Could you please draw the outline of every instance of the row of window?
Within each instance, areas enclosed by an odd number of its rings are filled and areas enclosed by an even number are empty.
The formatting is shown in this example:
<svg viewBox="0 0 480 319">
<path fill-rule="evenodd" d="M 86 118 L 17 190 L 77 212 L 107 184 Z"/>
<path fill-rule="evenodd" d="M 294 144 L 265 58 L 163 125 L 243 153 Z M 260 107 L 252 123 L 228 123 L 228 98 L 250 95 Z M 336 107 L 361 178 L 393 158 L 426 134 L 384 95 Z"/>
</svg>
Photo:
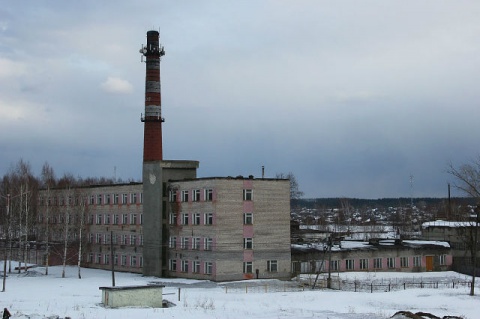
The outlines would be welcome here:
<svg viewBox="0 0 480 319">
<path fill-rule="evenodd" d="M 128 214 L 127 212 L 123 214 L 95 214 L 97 215 L 91 214 L 89 217 L 89 224 L 93 224 L 100 225 L 129 225 L 127 224 L 134 225 L 143 224 L 143 214 L 132 213 Z"/>
<path fill-rule="evenodd" d="M 181 271 L 179 272 L 190 273 L 188 272 L 200 274 L 211 275 L 213 272 L 214 263 L 209 261 L 203 262 L 196 260 L 192 261 L 186 260 L 180 260 L 178 263 L 177 259 L 169 259 L 169 271 L 176 272 Z"/>
<path fill-rule="evenodd" d="M 205 237 L 206 238 L 196 237 L 179 237 L 178 241 L 176 236 L 171 236 L 169 239 L 169 248 L 174 249 L 180 248 L 186 250 L 203 250 L 208 251 L 213 250 L 213 238 L 209 238 Z"/>
<path fill-rule="evenodd" d="M 214 225 L 214 213 L 190 213 L 192 214 L 186 213 L 180 213 L 180 221 L 176 213 L 170 213 L 169 222 L 172 225 Z M 243 225 L 249 225 L 253 224 L 253 213 L 243 213 Z"/>
<path fill-rule="evenodd" d="M 350 259 L 344 260 L 346 270 L 354 270 L 358 269 L 362 270 L 368 270 L 371 266 L 369 258 L 358 259 L 358 268 L 356 266 L 356 260 Z M 382 258 L 373 258 L 372 261 L 373 265 L 373 269 L 384 269 L 384 260 L 386 260 L 386 268 L 391 269 L 397 268 L 397 258 L 393 257 Z M 400 267 L 403 268 L 410 268 L 410 257 L 399 257 Z M 341 266 L 341 260 L 332 260 L 330 264 L 330 269 L 335 271 L 340 270 Z M 413 267 L 421 267 L 421 256 L 413 256 L 412 259 Z M 439 255 L 439 265 L 446 265 L 446 255 Z"/>
<path fill-rule="evenodd" d="M 278 270 L 278 261 L 276 260 L 268 260 L 267 263 L 267 268 L 266 268 L 268 272 L 277 272 Z M 252 274 L 253 272 L 253 262 L 244 262 L 243 265 L 243 273 L 246 274 Z"/>
<path fill-rule="evenodd" d="M 205 201 L 210 202 L 208 201 L 213 201 L 213 189 L 203 189 L 203 193 L 200 189 L 195 189 L 191 190 L 182 190 L 180 193 L 180 201 L 183 202 L 190 202 L 188 201 L 196 202 Z M 178 199 L 178 194 L 179 194 L 177 190 L 171 190 L 169 193 L 169 201 L 172 202 L 177 202 L 179 198 Z"/>
<path fill-rule="evenodd" d="M 179 192 L 176 190 L 171 190 L 169 193 L 169 201 L 173 203 L 174 202 L 178 202 L 179 200 L 182 202 L 197 202 L 204 201 L 208 202 L 214 200 L 214 194 L 213 189 L 203 189 L 203 191 L 200 189 L 193 189 L 191 190 L 182 190 Z M 243 189 L 243 201 L 253 201 L 253 189 Z"/>
<path fill-rule="evenodd" d="M 128 194 L 124 193 L 122 194 L 102 194 L 90 195 L 89 200 L 89 205 L 110 205 L 112 204 L 117 205 L 138 204 L 143 203 L 143 193 L 132 193 Z"/>
<path fill-rule="evenodd" d="M 107 245 L 113 244 L 118 245 L 143 246 L 143 235 L 130 234 L 114 235 L 111 239 L 111 235 L 107 233 L 103 234 L 104 233 L 90 233 L 88 237 L 88 242 L 91 243 Z"/>
<path fill-rule="evenodd" d="M 124 267 L 143 267 L 143 259 L 142 255 L 127 255 L 123 254 L 121 255 L 115 254 L 113 257 L 114 261 L 114 265 L 118 265 Z M 105 265 L 109 265 L 111 257 L 110 253 L 104 253 L 106 254 L 99 253 L 95 254 L 91 252 L 88 256 L 88 262 L 98 264 Z"/>
<path fill-rule="evenodd" d="M 143 203 L 143 193 L 124 193 L 122 194 L 92 194 L 87 197 L 83 197 L 85 204 L 94 205 L 110 205 L 114 204 L 119 205 L 135 204 L 139 204 Z M 47 198 L 47 202 L 49 206 L 55 206 L 74 205 L 79 206 L 81 197 L 67 196 L 53 196 Z M 45 205 L 45 199 L 42 195 L 40 198 L 40 205 L 43 206 Z"/>
<path fill-rule="evenodd" d="M 185 250 L 207 250 L 205 251 L 213 250 L 213 238 L 204 237 L 206 238 L 198 237 L 181 237 L 177 238 L 176 236 L 170 236 L 169 241 L 169 248 L 173 249 L 177 249 L 179 248 Z M 243 249 L 253 249 L 253 238 L 249 237 L 245 237 L 247 238 L 243 238 Z"/>
</svg>

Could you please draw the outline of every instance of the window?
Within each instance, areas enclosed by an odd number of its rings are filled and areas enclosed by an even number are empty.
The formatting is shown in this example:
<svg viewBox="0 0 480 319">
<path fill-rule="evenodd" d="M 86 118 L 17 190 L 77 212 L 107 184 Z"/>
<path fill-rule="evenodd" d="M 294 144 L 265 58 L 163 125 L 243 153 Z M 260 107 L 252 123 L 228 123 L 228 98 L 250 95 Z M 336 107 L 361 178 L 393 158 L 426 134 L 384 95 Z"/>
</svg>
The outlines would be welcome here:
<svg viewBox="0 0 480 319">
<path fill-rule="evenodd" d="M 360 259 L 360 269 L 363 270 L 367 270 L 368 268 L 368 259 Z"/>
<path fill-rule="evenodd" d="M 197 250 L 201 249 L 200 248 L 200 237 L 193 237 L 192 240 L 192 249 Z"/>
<path fill-rule="evenodd" d="M 100 244 L 101 242 L 102 234 L 97 233 L 96 236 L 95 243 Z"/>
<path fill-rule="evenodd" d="M 95 203 L 95 197 L 96 196 L 92 195 L 90 197 L 90 205 L 94 205 Z"/>
<path fill-rule="evenodd" d="M 419 256 L 414 256 L 413 259 L 413 266 L 416 267 L 421 267 L 421 257 Z"/>
<path fill-rule="evenodd" d="M 329 268 L 333 271 L 338 271 L 339 269 L 339 261 L 337 260 L 332 260 L 330 263 L 330 267 L 332 268 Z"/>
<path fill-rule="evenodd" d="M 140 216 L 140 224 L 143 225 L 143 213 L 141 213 Z"/>
<path fill-rule="evenodd" d="M 403 268 L 408 268 L 409 266 L 409 262 L 408 257 L 400 257 L 400 266 Z"/>
<path fill-rule="evenodd" d="M 176 271 L 177 269 L 177 263 L 176 259 L 170 259 L 169 262 L 169 270 L 172 271 Z"/>
<path fill-rule="evenodd" d="M 112 240 L 113 244 L 117 244 L 118 242 L 118 235 L 113 235 Z"/>
<path fill-rule="evenodd" d="M 110 225 L 110 214 L 105 214 L 104 219 L 104 224 L 106 225 Z"/>
<path fill-rule="evenodd" d="M 136 235 L 132 235 L 134 234 L 130 235 L 130 244 L 131 246 L 135 246 L 136 242 Z"/>
<path fill-rule="evenodd" d="M 189 194 L 188 190 L 183 190 L 181 193 L 181 201 L 184 202 L 188 202 L 189 198 L 188 194 L 189 196 Z"/>
<path fill-rule="evenodd" d="M 143 193 L 140 193 L 140 203 L 144 204 L 143 203 Z"/>
<path fill-rule="evenodd" d="M 114 256 L 114 265 L 118 265 L 118 256 L 116 253 Z"/>
<path fill-rule="evenodd" d="M 205 220 L 204 218 L 204 224 L 207 225 L 213 225 L 213 213 L 205 213 L 204 216 Z"/>
<path fill-rule="evenodd" d="M 251 262 L 244 262 L 243 265 L 243 273 L 248 274 L 253 273 L 253 263 Z"/>
<path fill-rule="evenodd" d="M 352 259 L 348 259 L 344 262 L 346 263 L 346 269 L 349 270 L 354 270 L 354 260 Z"/>
<path fill-rule="evenodd" d="M 110 259 L 109 261 L 110 257 L 110 254 L 104 254 L 104 264 L 108 265 L 109 263 L 110 265 Z"/>
<path fill-rule="evenodd" d="M 268 260 L 267 263 L 267 270 L 270 272 L 276 272 L 278 271 L 277 260 Z"/>
<path fill-rule="evenodd" d="M 126 245 L 127 239 L 127 234 L 126 236 L 125 234 L 121 236 L 121 243 L 122 245 Z"/>
<path fill-rule="evenodd" d="M 188 249 L 189 247 L 189 238 L 187 237 L 181 237 L 181 249 Z"/>
<path fill-rule="evenodd" d="M 174 236 L 171 236 L 169 239 L 169 248 L 174 249 L 176 248 L 176 239 L 178 239 Z"/>
<path fill-rule="evenodd" d="M 188 213 L 183 213 L 181 214 L 182 220 L 182 225 L 188 225 Z"/>
<path fill-rule="evenodd" d="M 143 256 L 139 256 L 139 267 L 143 267 Z"/>
<path fill-rule="evenodd" d="M 205 201 L 212 201 L 213 199 L 213 190 L 211 189 L 205 189 L 204 194 Z"/>
<path fill-rule="evenodd" d="M 111 196 L 110 194 L 106 194 L 105 197 L 105 203 L 107 204 L 111 204 Z"/>
<path fill-rule="evenodd" d="M 395 268 L 395 258 L 390 257 L 388 258 L 387 259 L 387 267 L 390 268 Z"/>
<path fill-rule="evenodd" d="M 98 195 L 97 196 L 97 205 L 101 205 L 102 203 L 102 195 L 100 194 Z"/>
<path fill-rule="evenodd" d="M 122 204 L 127 204 L 128 194 L 122 194 Z"/>
<path fill-rule="evenodd" d="M 97 264 L 101 264 L 102 256 L 101 252 L 100 254 L 99 252 L 96 256 L 96 262 Z"/>
<path fill-rule="evenodd" d="M 114 204 L 118 204 L 119 202 L 119 194 L 114 194 Z"/>
<path fill-rule="evenodd" d="M 126 255 L 122 255 L 121 258 L 121 266 L 126 266 L 127 262 L 127 257 Z"/>
<path fill-rule="evenodd" d="M 192 264 L 193 269 L 192 269 L 194 273 L 200 273 L 200 261 L 193 261 L 193 266 Z"/>
<path fill-rule="evenodd" d="M 193 216 L 193 224 L 196 225 L 200 225 L 201 222 L 200 213 L 194 213 Z"/>
<path fill-rule="evenodd" d="M 93 260 L 94 256 L 93 258 L 94 254 L 92 253 L 90 253 L 88 257 L 88 262 L 93 263 Z"/>
<path fill-rule="evenodd" d="M 101 214 L 97 214 L 96 217 L 96 223 L 97 225 L 101 225 L 102 223 L 102 216 Z"/>
<path fill-rule="evenodd" d="M 128 225 L 128 214 L 123 214 L 122 217 L 122 224 L 126 225 L 127 223 Z"/>
<path fill-rule="evenodd" d="M 194 189 L 192 192 L 192 201 L 198 202 L 199 200 L 200 202 L 200 190 L 198 189 Z"/>
<path fill-rule="evenodd" d="M 374 269 L 381 269 L 382 267 L 382 259 L 380 258 L 374 258 Z"/>
<path fill-rule="evenodd" d="M 143 235 L 139 235 L 139 245 L 142 246 L 143 246 L 143 241 L 144 243 L 143 239 Z"/>
<path fill-rule="evenodd" d="M 244 223 L 245 225 L 249 225 L 253 224 L 253 213 L 244 213 Z"/>
<path fill-rule="evenodd" d="M 213 239 L 211 238 L 204 238 L 204 250 L 212 250 L 213 244 Z"/>
<path fill-rule="evenodd" d="M 446 255 L 440 255 L 439 258 L 439 265 L 446 265 Z"/>
<path fill-rule="evenodd" d="M 132 204 L 136 204 L 137 202 L 137 194 L 135 193 L 131 193 L 130 196 L 130 203 Z"/>
<path fill-rule="evenodd" d="M 131 255 L 130 258 L 130 266 L 136 266 L 137 264 L 137 260 L 135 255 Z"/>
<path fill-rule="evenodd" d="M 177 202 L 177 191 L 175 190 L 170 190 L 169 195 L 169 201 L 173 203 L 173 202 Z"/>
<path fill-rule="evenodd" d="M 252 201 L 253 199 L 253 190 L 251 189 L 244 189 L 243 192 L 243 200 L 246 201 Z"/>
<path fill-rule="evenodd" d="M 204 273 L 206 274 L 210 274 L 208 275 L 212 274 L 213 270 L 213 266 L 212 262 L 205 262 L 204 265 Z"/>
<path fill-rule="evenodd" d="M 103 237 L 103 244 L 104 244 L 106 245 L 110 243 L 110 236 L 109 234 L 105 234 Z"/>
<path fill-rule="evenodd" d="M 253 239 L 251 238 L 244 238 L 244 249 L 252 249 L 253 247 Z"/>
<path fill-rule="evenodd" d="M 177 215 L 175 213 L 171 212 L 169 216 L 169 224 L 172 225 L 176 225 L 177 223 Z"/>
<path fill-rule="evenodd" d="M 91 243 L 93 243 L 94 235 L 93 233 L 90 233 L 88 238 L 88 242 Z"/>
<path fill-rule="evenodd" d="M 182 260 L 181 263 L 181 271 L 184 272 L 188 272 L 188 261 L 186 260 Z"/>
<path fill-rule="evenodd" d="M 119 221 L 119 216 L 118 214 L 114 214 L 113 219 L 113 223 L 114 225 L 118 225 Z"/>
<path fill-rule="evenodd" d="M 132 225 L 136 225 L 137 223 L 137 214 L 135 213 L 131 213 L 130 216 L 130 224 Z"/>
</svg>

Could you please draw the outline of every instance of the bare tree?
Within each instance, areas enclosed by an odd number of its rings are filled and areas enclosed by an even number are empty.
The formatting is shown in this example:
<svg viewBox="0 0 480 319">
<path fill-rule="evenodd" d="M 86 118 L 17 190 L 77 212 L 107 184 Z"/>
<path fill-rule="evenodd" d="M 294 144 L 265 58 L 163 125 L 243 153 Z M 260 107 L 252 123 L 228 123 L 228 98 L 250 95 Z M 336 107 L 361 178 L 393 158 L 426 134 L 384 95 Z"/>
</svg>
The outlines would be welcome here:
<svg viewBox="0 0 480 319">
<path fill-rule="evenodd" d="M 304 194 L 302 191 L 300 191 L 298 182 L 295 176 L 291 171 L 287 174 L 281 173 L 277 173 L 276 176 L 277 179 L 288 179 L 290 182 L 290 197 L 291 203 L 296 200 L 300 199 Z"/>
<path fill-rule="evenodd" d="M 50 231 L 49 227 L 50 219 L 50 210 L 51 198 L 52 194 L 51 193 L 51 189 L 55 186 L 56 182 L 54 171 L 52 167 L 46 162 L 45 162 L 42 168 L 41 177 L 42 185 L 46 190 L 44 201 L 45 205 L 45 230 L 44 234 L 46 251 L 45 252 L 45 275 L 48 275 L 49 259 L 50 249 L 49 251 L 50 241 L 49 243 Z"/>
<path fill-rule="evenodd" d="M 478 229 L 480 221 L 480 213 L 479 209 L 480 205 L 480 155 L 477 159 L 467 164 L 456 167 L 450 162 L 446 171 L 456 179 L 454 186 L 465 194 L 475 199 L 477 203 L 477 207 L 475 210 L 475 220 L 471 222 L 469 228 L 471 231 L 465 233 L 469 233 L 467 245 L 470 246 L 472 269 L 472 282 L 470 291 L 470 295 L 473 296 L 474 294 L 477 263 L 478 235 Z"/>
</svg>

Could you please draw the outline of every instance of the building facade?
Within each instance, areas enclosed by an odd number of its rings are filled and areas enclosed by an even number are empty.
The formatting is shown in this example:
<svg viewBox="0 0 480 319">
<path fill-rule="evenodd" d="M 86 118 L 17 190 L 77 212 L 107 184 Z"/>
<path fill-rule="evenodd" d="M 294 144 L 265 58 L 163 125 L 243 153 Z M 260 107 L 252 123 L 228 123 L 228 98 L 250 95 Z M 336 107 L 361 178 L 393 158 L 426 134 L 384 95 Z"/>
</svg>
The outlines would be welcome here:
<svg viewBox="0 0 480 319">
<path fill-rule="evenodd" d="M 334 244 L 330 253 L 323 244 L 317 245 L 294 245 L 292 249 L 292 270 L 294 274 L 323 272 L 372 271 L 412 272 L 443 271 L 451 270 L 453 260 L 450 246 L 447 242 L 406 240 L 404 241 L 391 239 L 372 242 L 350 241 L 342 241 Z"/>
<path fill-rule="evenodd" d="M 76 265 L 81 242 L 81 264 L 86 267 L 104 269 L 114 269 L 118 271 L 145 273 L 145 254 L 155 250 L 160 251 L 156 255 L 163 256 L 154 267 L 161 269 L 162 276 L 204 279 L 218 281 L 257 278 L 290 278 L 290 228 L 289 181 L 284 179 L 224 178 L 193 178 L 199 162 L 185 161 L 162 161 L 163 181 L 162 185 L 163 193 L 159 200 L 162 204 L 162 214 L 151 217 L 150 221 L 146 218 L 144 188 L 143 183 L 135 183 L 82 187 L 67 191 L 61 189 L 41 191 L 39 205 L 39 221 L 42 226 L 38 233 L 39 240 L 57 248 L 48 252 L 59 256 L 49 260 L 60 260 L 63 253 L 62 245 L 67 237 L 69 255 L 67 263 Z M 150 226 L 150 232 L 161 233 L 160 239 L 151 241 L 147 239 L 146 230 Z"/>
<path fill-rule="evenodd" d="M 205 178 L 186 181 L 175 181 L 170 183 L 169 200 L 169 234 L 168 275 L 175 277 L 206 279 L 218 281 L 258 278 L 290 278 L 290 206 L 289 201 L 290 185 L 288 180 L 277 179 L 230 178 Z"/>
</svg>

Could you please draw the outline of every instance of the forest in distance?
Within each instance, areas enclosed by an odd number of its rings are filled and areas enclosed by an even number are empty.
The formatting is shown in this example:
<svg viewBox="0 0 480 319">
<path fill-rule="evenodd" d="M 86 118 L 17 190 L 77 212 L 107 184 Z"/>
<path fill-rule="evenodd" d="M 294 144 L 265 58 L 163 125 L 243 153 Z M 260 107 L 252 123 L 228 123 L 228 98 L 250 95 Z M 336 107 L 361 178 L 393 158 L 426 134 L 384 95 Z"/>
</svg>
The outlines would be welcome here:
<svg viewBox="0 0 480 319">
<path fill-rule="evenodd" d="M 302 198 L 298 199 L 293 199 L 291 204 L 293 209 L 299 207 L 312 209 L 315 208 L 342 208 L 342 201 L 348 201 L 350 206 L 359 208 L 363 207 L 374 208 L 401 207 L 410 206 L 412 201 L 414 206 L 422 205 L 433 206 L 444 205 L 448 203 L 448 198 L 436 198 L 432 197 L 416 198 L 408 198 L 404 197 L 394 198 L 366 199 L 338 197 L 336 198 L 314 198 L 306 199 Z M 463 206 L 470 205 L 475 205 L 477 204 L 475 199 L 470 197 L 450 197 L 450 204 Z"/>
</svg>

